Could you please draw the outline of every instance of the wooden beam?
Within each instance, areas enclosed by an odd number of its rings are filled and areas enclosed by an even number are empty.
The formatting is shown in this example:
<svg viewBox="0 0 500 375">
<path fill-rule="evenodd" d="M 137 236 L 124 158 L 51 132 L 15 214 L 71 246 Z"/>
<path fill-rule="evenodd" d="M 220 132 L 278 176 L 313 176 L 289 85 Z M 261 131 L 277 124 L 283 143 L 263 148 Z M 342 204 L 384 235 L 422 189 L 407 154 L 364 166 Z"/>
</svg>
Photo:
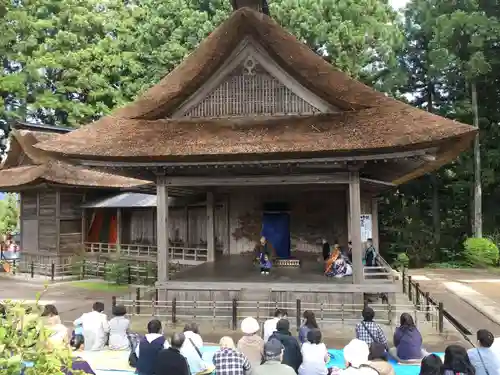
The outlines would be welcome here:
<svg viewBox="0 0 500 375">
<path fill-rule="evenodd" d="M 391 182 L 368 178 L 360 178 L 360 181 L 374 184 L 388 186 L 393 187 L 397 186 L 395 184 Z"/>
<path fill-rule="evenodd" d="M 101 167 L 177 167 L 194 166 L 199 167 L 229 165 L 239 166 L 258 165 L 269 165 L 274 164 L 278 165 L 289 164 L 328 163 L 359 161 L 384 160 L 417 157 L 428 155 L 432 155 L 437 151 L 436 147 L 418 150 L 398 152 L 361 155 L 342 156 L 317 158 L 297 159 L 272 159 L 266 160 L 261 158 L 257 160 L 249 161 L 222 161 L 206 162 L 196 161 L 190 162 L 174 161 L 154 162 L 150 161 L 138 162 L 125 162 L 96 160 L 76 159 L 71 159 L 72 161 L 82 165 Z"/>
<path fill-rule="evenodd" d="M 169 231 L 168 208 L 168 192 L 165 179 L 165 176 L 158 175 L 157 178 L 157 253 L 157 282 L 159 283 L 168 281 L 169 277 Z"/>
<path fill-rule="evenodd" d="M 379 229 L 378 208 L 378 199 L 375 197 L 373 197 L 371 202 L 372 220 L 372 236 L 373 244 L 378 253 L 379 251 L 380 253 L 379 244 Z"/>
<path fill-rule="evenodd" d="M 253 176 L 203 177 L 196 176 L 190 177 L 168 177 L 166 181 L 167 186 L 224 186 L 258 186 L 281 185 L 306 184 L 347 184 L 349 181 L 347 173 L 333 173 L 335 174 L 313 175 L 297 175 Z"/>
<path fill-rule="evenodd" d="M 353 274 L 353 284 L 362 284 L 364 280 L 363 273 L 363 251 L 361 239 L 361 209 L 360 186 L 359 171 L 350 171 L 349 192 L 349 198 L 351 230 L 352 252 Z"/>
<path fill-rule="evenodd" d="M 86 209 L 82 207 L 82 211 L 81 236 L 81 240 L 83 248 L 85 247 L 86 238 L 87 232 L 87 211 Z M 84 193 L 82 199 L 82 205 L 85 204 L 86 200 L 86 193 Z"/>
<path fill-rule="evenodd" d="M 61 206 L 61 199 L 60 190 L 58 187 L 56 190 L 56 203 L 55 211 L 56 219 L 55 223 L 56 229 L 56 253 L 59 254 L 60 248 L 60 234 L 61 236 L 60 230 L 60 226 Z"/>
<path fill-rule="evenodd" d="M 120 253 L 122 241 L 122 208 L 117 208 L 117 221 L 116 219 L 117 225 L 117 237 L 116 241 L 117 249 L 118 253 Z"/>
<path fill-rule="evenodd" d="M 207 236 L 207 261 L 212 263 L 215 259 L 215 208 L 214 195 L 212 191 L 208 191 L 207 194 L 206 204 Z"/>
</svg>

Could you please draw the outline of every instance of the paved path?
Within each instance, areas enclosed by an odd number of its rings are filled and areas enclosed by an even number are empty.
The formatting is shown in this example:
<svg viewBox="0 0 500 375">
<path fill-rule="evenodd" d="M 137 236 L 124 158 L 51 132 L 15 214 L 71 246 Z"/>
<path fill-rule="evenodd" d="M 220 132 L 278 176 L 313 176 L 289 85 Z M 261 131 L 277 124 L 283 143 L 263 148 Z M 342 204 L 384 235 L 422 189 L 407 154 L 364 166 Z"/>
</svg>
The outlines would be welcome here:
<svg viewBox="0 0 500 375">
<path fill-rule="evenodd" d="M 420 284 L 422 290 L 427 291 L 437 300 L 443 302 L 445 309 L 449 312 L 463 325 L 471 332 L 470 339 L 475 343 L 475 332 L 479 329 L 489 329 L 496 337 L 500 336 L 500 302 L 500 280 L 499 275 L 483 270 L 444 270 L 423 269 L 419 270 L 411 270 L 412 279 Z"/>
</svg>

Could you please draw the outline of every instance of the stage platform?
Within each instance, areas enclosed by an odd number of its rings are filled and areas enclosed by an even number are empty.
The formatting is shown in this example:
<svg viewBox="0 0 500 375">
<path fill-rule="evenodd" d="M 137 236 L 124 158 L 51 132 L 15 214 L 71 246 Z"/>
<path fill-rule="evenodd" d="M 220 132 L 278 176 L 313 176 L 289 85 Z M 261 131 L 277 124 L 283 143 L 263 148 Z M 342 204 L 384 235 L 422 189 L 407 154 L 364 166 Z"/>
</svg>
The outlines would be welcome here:
<svg viewBox="0 0 500 375">
<path fill-rule="evenodd" d="M 269 275 L 262 275 L 258 266 L 254 264 L 252 254 L 244 255 L 221 256 L 217 258 L 215 262 L 207 263 L 187 269 L 177 274 L 168 282 L 158 284 L 158 286 L 167 289 L 202 290 L 240 290 L 244 289 L 295 292 L 304 292 L 351 293 L 355 292 L 376 293 L 396 292 L 398 288 L 394 283 L 387 279 L 371 280 L 365 284 L 353 284 L 352 275 L 341 278 L 326 277 L 323 273 L 323 261 L 318 259 L 318 255 L 309 253 L 294 253 L 294 258 L 299 259 L 301 263 L 300 267 L 273 267 Z"/>
</svg>

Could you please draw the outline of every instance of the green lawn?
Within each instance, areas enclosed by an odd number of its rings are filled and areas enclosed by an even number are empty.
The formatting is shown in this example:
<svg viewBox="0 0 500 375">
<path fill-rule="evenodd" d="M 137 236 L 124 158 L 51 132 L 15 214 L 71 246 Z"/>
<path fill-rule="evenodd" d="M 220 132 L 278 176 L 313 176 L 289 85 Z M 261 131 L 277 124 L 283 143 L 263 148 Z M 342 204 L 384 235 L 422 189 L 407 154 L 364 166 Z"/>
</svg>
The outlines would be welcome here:
<svg viewBox="0 0 500 375">
<path fill-rule="evenodd" d="M 72 286 L 90 291 L 96 291 L 111 292 L 120 293 L 128 291 L 129 287 L 126 285 L 118 285 L 114 283 L 103 282 L 95 281 L 76 281 L 71 283 Z"/>
</svg>

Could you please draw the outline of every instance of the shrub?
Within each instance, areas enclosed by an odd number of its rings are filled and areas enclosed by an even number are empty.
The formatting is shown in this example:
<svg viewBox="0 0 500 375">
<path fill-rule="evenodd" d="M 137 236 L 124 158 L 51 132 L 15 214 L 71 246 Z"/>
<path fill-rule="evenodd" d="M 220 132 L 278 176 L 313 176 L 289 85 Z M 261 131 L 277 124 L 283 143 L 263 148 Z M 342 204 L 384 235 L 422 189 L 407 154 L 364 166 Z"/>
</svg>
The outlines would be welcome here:
<svg viewBox="0 0 500 375">
<path fill-rule="evenodd" d="M 19 303 L 9 301 L 5 301 L 3 304 L 5 315 L 0 315 L 0 373 L 3 375 L 20 375 L 26 362 L 32 363 L 32 366 L 25 369 L 24 375 L 63 375 L 62 368 L 71 368 L 71 351 L 68 349 L 57 349 L 49 348 L 47 344 L 48 333 L 44 327 L 40 317 L 41 309 L 38 304 L 28 313 L 29 306 Z M 74 375 L 79 375 L 83 372 L 73 371 Z"/>
<path fill-rule="evenodd" d="M 396 259 L 393 263 L 393 268 L 400 270 L 404 268 L 408 268 L 410 261 L 410 260 L 406 252 L 402 252 L 397 254 Z"/>
<path fill-rule="evenodd" d="M 499 251 L 497 246 L 490 239 L 484 238 L 468 238 L 464 243 L 464 257 L 466 262 L 472 266 L 477 267 L 481 267 L 496 266 L 498 262 L 499 255 Z"/>
</svg>

